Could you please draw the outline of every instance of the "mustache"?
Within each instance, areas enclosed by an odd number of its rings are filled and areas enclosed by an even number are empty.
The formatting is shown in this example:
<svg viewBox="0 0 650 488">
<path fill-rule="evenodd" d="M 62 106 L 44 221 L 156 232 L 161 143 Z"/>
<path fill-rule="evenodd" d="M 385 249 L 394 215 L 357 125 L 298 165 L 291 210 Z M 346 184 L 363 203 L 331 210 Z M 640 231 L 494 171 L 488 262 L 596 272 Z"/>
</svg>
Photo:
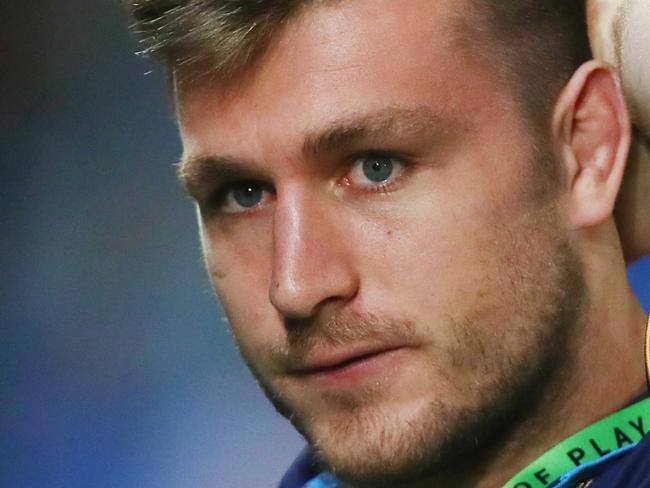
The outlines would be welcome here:
<svg viewBox="0 0 650 488">
<path fill-rule="evenodd" d="M 285 319 L 286 339 L 284 344 L 274 346 L 271 351 L 272 362 L 286 371 L 298 369 L 308 355 L 314 351 L 362 344 L 403 345 L 413 343 L 415 327 L 412 322 L 405 320 L 394 320 L 381 317 L 370 313 L 363 314 L 342 310 L 334 313 L 324 314 L 312 319 L 303 319 L 299 320 Z"/>
</svg>

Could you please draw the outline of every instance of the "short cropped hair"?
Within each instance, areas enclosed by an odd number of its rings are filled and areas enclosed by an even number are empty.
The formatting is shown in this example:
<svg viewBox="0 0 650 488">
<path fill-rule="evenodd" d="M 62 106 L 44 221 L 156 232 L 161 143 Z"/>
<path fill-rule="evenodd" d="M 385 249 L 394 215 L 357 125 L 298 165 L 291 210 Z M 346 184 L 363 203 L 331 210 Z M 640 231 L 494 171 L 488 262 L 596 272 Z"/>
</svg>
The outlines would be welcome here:
<svg viewBox="0 0 650 488">
<path fill-rule="evenodd" d="M 471 7 L 461 12 L 465 19 L 462 23 L 469 28 L 478 53 L 489 57 L 502 75 L 511 82 L 516 96 L 530 116 L 539 121 L 546 119 L 561 89 L 577 68 L 591 57 L 587 33 L 585 0 L 454 0 Z M 218 78 L 228 78 L 248 64 L 264 50 L 273 34 L 305 8 L 328 0 L 123 0 L 135 19 L 135 30 L 144 44 L 143 53 L 157 55 L 170 70 L 196 67 Z"/>
<path fill-rule="evenodd" d="M 531 117 L 540 123 L 546 123 L 561 90 L 577 69 L 584 63 L 592 58 L 588 37 L 585 0 L 470 0 L 470 10 L 475 18 L 474 27 L 479 29 L 477 39 L 488 41 L 483 53 L 491 57 L 505 79 L 511 82 L 516 97 Z"/>
</svg>

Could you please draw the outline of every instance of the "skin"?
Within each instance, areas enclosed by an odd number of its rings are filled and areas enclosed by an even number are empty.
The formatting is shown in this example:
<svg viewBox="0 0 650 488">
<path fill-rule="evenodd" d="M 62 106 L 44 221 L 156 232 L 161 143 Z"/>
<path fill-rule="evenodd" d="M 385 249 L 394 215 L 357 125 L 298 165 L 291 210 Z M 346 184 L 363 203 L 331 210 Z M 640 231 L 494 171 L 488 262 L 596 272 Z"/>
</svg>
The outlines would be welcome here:
<svg viewBox="0 0 650 488">
<path fill-rule="evenodd" d="M 650 137 L 650 91 L 647 80 L 650 75 L 650 63 L 647 59 L 647 51 L 650 46 L 650 38 L 647 27 L 650 22 L 650 12 L 647 1 L 639 0 L 629 0 L 623 4 L 620 10 L 620 17 L 617 21 L 618 36 L 620 40 L 619 57 L 624 86 L 627 94 L 631 110 L 635 120 L 646 137 Z"/>
<path fill-rule="evenodd" d="M 458 0 L 427 1 L 362 0 L 309 9 L 276 34 L 264 56 L 230 84 L 184 87 L 177 96 L 184 155 L 182 175 L 197 203 L 205 263 L 227 313 L 242 354 L 272 401 L 315 446 L 331 469 L 356 486 L 460 486 L 497 487 L 561 439 L 622 406 L 643 389 L 643 312 L 628 286 L 623 255 L 612 214 L 627 159 L 631 129 L 620 87 L 609 67 L 593 62 L 582 67 L 563 91 L 552 116 L 552 141 L 537 141 L 514 100 L 513 90 L 497 77 L 495 68 L 456 45 Z M 383 185 L 365 178 L 358 159 L 369 151 L 388 153 L 395 170 Z M 538 157 L 555 158 L 564 177 L 551 190 L 534 163 Z M 264 190 L 257 205 L 245 208 L 234 197 L 250 186 Z M 343 368 L 341 358 L 353 359 L 351 367 Z"/>
<path fill-rule="evenodd" d="M 647 77 L 649 66 L 643 53 L 650 49 L 650 37 L 645 35 L 647 23 L 647 0 L 592 0 L 588 2 L 588 22 L 591 47 L 595 58 L 606 62 L 617 68 L 621 74 L 627 98 L 632 110 L 634 121 L 638 127 L 616 209 L 616 218 L 626 258 L 629 263 L 650 252 L 650 217 L 648 197 L 650 193 L 650 143 L 648 139 L 650 132 L 650 97 L 646 83 L 639 82 Z"/>
<path fill-rule="evenodd" d="M 634 119 L 646 137 L 650 134 L 650 111 L 647 107 L 650 102 L 650 90 L 645 82 L 650 72 L 650 64 L 646 60 L 645 54 L 650 46 L 650 38 L 647 34 L 647 26 L 650 21 L 647 0 L 592 0 L 587 3 L 588 25 L 592 49 L 596 58 L 607 62 L 620 69 L 626 93 Z"/>
</svg>

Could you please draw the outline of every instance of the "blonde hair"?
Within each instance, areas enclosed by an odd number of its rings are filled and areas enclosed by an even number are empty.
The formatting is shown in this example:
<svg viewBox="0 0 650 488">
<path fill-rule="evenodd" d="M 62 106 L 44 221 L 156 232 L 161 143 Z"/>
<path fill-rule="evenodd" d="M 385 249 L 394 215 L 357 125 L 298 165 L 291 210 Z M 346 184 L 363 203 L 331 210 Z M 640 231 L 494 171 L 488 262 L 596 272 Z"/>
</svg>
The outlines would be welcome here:
<svg viewBox="0 0 650 488">
<path fill-rule="evenodd" d="M 459 3 L 458 17 L 462 28 L 467 28 L 468 49 L 491 60 L 511 85 L 520 103 L 532 118 L 544 120 L 562 87 L 580 65 L 591 57 L 587 33 L 585 0 L 453 0 Z M 136 20 L 134 29 L 140 36 L 144 45 L 142 53 L 159 56 L 172 71 L 179 68 L 196 75 L 207 74 L 217 78 L 228 78 L 247 65 L 264 50 L 273 34 L 292 18 L 300 14 L 305 7 L 327 2 L 327 0 L 123 0 Z"/>
</svg>

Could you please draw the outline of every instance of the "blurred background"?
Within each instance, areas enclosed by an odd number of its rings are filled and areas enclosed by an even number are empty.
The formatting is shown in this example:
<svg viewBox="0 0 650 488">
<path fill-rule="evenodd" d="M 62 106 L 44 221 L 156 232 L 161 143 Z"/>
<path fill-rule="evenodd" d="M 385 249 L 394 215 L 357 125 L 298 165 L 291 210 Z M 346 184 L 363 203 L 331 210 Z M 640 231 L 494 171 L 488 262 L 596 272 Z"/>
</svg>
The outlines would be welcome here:
<svg viewBox="0 0 650 488">
<path fill-rule="evenodd" d="M 264 399 L 237 354 L 202 267 L 192 207 L 177 186 L 172 165 L 181 153 L 163 76 L 157 65 L 132 55 L 139 47 L 127 31 L 128 19 L 115 0 L 26 0 L 3 3 L 0 22 L 0 487 L 272 487 L 302 446 L 302 440 Z M 650 304 L 650 260 L 631 269 L 633 283 L 647 309 Z"/>
<path fill-rule="evenodd" d="M 177 185 L 173 165 L 181 152 L 161 69 L 132 54 L 139 48 L 128 32 L 129 20 L 114 0 L 25 0 L 2 3 L 0 22 L 0 487 L 272 487 L 303 445 L 298 435 L 268 404 L 238 357 L 202 266 L 193 209 Z"/>
</svg>

